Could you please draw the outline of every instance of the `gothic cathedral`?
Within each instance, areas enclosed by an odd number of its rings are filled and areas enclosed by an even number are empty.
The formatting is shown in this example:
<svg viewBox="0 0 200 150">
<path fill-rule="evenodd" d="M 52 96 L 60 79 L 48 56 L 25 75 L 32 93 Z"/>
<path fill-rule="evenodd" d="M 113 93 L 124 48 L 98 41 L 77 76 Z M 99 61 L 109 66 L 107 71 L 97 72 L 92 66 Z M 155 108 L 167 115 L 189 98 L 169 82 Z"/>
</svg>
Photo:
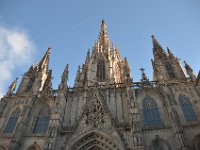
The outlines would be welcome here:
<svg viewBox="0 0 200 150">
<path fill-rule="evenodd" d="M 153 55 L 152 64 L 154 72 L 154 80 L 150 81 L 146 75 L 143 68 L 141 69 L 141 78 L 140 82 L 133 82 L 131 75 L 131 70 L 126 58 L 121 59 L 119 50 L 110 43 L 105 22 L 102 22 L 98 40 L 94 45 L 91 52 L 88 50 L 84 64 L 78 67 L 74 84 L 72 88 L 67 85 L 68 75 L 68 64 L 64 69 L 58 89 L 53 89 L 51 84 L 52 76 L 52 70 L 48 70 L 51 49 L 49 48 L 39 63 L 30 67 L 28 71 L 24 74 L 16 93 L 14 91 L 17 81 L 17 79 L 11 84 L 6 95 L 0 100 L 0 150 L 200 150 L 200 74 L 196 77 L 193 73 L 192 68 L 185 62 L 185 68 L 187 75 L 184 73 L 178 60 L 167 47 L 167 54 L 154 36 L 152 36 L 153 48 Z"/>
</svg>

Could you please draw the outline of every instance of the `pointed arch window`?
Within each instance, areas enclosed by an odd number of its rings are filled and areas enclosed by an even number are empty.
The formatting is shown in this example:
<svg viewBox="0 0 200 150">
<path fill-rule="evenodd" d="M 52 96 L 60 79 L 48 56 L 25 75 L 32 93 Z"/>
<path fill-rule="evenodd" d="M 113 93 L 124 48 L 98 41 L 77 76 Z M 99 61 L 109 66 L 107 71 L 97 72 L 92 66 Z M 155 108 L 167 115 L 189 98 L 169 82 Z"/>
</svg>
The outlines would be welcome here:
<svg viewBox="0 0 200 150">
<path fill-rule="evenodd" d="M 13 133 L 14 130 L 16 126 L 19 116 L 21 112 L 20 108 L 18 108 L 14 111 L 13 111 L 10 117 L 4 130 L 4 133 Z"/>
<path fill-rule="evenodd" d="M 167 71 L 170 78 L 174 78 L 175 76 L 175 75 L 171 66 L 168 62 L 166 65 L 166 67 Z"/>
<path fill-rule="evenodd" d="M 153 98 L 148 96 L 144 98 L 143 101 L 143 105 L 144 121 L 144 126 L 147 128 L 151 128 L 160 127 L 162 126 L 160 114 L 157 104 Z"/>
<path fill-rule="evenodd" d="M 105 75 L 106 77 L 105 72 L 105 62 L 103 60 L 99 60 L 97 63 L 97 73 L 96 74 L 97 80 L 101 82 L 105 80 Z"/>
<path fill-rule="evenodd" d="M 44 107 L 46 108 L 41 109 L 37 117 L 33 131 L 33 133 L 38 133 L 43 134 L 47 132 L 49 122 L 51 113 L 51 111 L 49 107 Z"/>
<path fill-rule="evenodd" d="M 179 98 L 178 96 L 179 103 L 181 107 L 184 117 L 187 122 L 193 121 L 197 121 L 197 117 L 195 112 L 189 100 L 189 98 L 184 95 L 179 95 Z"/>
</svg>

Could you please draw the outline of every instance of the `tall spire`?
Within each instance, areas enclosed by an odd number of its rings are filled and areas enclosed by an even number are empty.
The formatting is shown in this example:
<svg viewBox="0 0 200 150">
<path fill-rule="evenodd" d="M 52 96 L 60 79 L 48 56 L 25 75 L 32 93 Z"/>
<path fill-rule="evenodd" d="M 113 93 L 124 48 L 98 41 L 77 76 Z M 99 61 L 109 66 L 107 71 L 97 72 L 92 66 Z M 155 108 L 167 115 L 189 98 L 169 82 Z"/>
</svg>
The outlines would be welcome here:
<svg viewBox="0 0 200 150">
<path fill-rule="evenodd" d="M 46 52 L 39 64 L 38 66 L 38 70 L 40 73 L 40 71 L 42 72 L 41 77 L 41 79 L 39 91 L 41 91 L 45 88 L 44 87 L 46 80 L 48 77 L 49 76 L 48 69 L 50 56 L 51 48 L 49 47 Z"/>
<path fill-rule="evenodd" d="M 152 37 L 153 47 L 153 51 L 154 57 L 155 59 L 160 58 L 164 56 L 166 56 L 166 54 L 161 46 L 157 40 L 154 35 L 150 36 Z"/>
<path fill-rule="evenodd" d="M 103 51 L 109 48 L 110 47 L 110 43 L 107 31 L 107 28 L 104 20 L 102 20 L 101 29 L 99 35 L 98 42 L 100 45 L 101 46 L 102 46 Z"/>
<path fill-rule="evenodd" d="M 46 52 L 39 64 L 38 66 L 40 71 L 41 70 L 42 70 L 46 72 L 48 71 L 48 68 L 50 56 L 51 48 L 49 47 Z"/>
</svg>

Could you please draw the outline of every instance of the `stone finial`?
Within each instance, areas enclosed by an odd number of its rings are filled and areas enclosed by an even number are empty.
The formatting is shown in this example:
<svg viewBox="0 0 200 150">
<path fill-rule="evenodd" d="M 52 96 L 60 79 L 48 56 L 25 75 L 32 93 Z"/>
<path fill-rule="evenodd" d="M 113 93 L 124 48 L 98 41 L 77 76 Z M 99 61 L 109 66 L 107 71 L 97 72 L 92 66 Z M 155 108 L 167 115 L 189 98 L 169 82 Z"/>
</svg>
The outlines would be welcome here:
<svg viewBox="0 0 200 150">
<path fill-rule="evenodd" d="M 66 83 L 68 79 L 68 75 L 69 71 L 68 72 L 69 65 L 67 64 L 63 72 L 61 79 L 60 87 L 62 90 L 64 86 L 65 88 L 66 84 Z"/>
<path fill-rule="evenodd" d="M 140 80 L 147 80 L 147 77 L 144 71 L 146 69 L 142 68 L 140 69 L 142 73 L 142 79 Z"/>
</svg>

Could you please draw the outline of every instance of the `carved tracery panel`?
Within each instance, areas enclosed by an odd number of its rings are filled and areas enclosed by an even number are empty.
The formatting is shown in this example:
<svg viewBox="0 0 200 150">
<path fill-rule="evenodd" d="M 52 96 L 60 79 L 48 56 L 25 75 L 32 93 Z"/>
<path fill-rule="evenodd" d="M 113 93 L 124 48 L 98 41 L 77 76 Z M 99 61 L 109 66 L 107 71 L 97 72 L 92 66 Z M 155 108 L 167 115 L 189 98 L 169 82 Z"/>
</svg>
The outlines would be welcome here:
<svg viewBox="0 0 200 150">
<path fill-rule="evenodd" d="M 100 100 L 96 97 L 94 97 L 93 101 L 92 99 L 89 106 L 86 111 L 86 115 L 87 119 L 86 118 L 86 123 L 91 123 L 95 126 L 93 127 L 97 127 L 99 125 L 97 124 L 104 123 L 104 118 L 103 120 L 104 114 L 103 105 Z"/>
</svg>

